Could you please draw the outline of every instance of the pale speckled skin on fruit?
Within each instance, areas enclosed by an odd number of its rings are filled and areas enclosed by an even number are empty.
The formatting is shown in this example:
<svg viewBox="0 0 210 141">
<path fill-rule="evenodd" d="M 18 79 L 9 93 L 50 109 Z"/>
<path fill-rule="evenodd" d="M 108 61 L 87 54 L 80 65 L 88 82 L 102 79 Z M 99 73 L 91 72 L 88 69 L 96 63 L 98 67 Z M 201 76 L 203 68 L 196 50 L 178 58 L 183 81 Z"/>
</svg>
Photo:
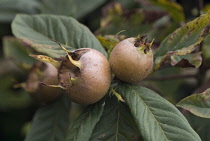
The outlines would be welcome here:
<svg viewBox="0 0 210 141">
<path fill-rule="evenodd" d="M 55 88 L 43 85 L 38 82 L 42 82 L 49 85 L 57 85 L 58 83 L 58 77 L 57 79 L 58 72 L 56 68 L 52 65 L 49 63 L 37 62 L 33 67 L 30 72 L 26 83 L 26 89 L 31 95 L 33 97 L 40 102 L 44 104 L 55 100 L 61 95 L 63 91 L 59 88 Z"/>
<path fill-rule="evenodd" d="M 147 54 L 145 54 L 143 50 L 141 50 L 139 51 L 137 47 L 134 46 L 134 43 L 136 38 L 127 38 L 116 45 L 112 51 L 110 57 L 110 65 L 113 72 L 117 78 L 125 82 L 131 83 L 135 83 L 139 82 L 148 76 L 151 72 L 153 68 L 153 54 L 151 49 L 149 50 Z"/>
<path fill-rule="evenodd" d="M 67 93 L 71 100 L 76 103 L 83 104 L 91 104 L 96 102 L 103 98 L 107 92 L 110 86 L 111 80 L 111 72 L 108 60 L 107 59 L 103 54 L 98 51 L 94 49 L 86 48 L 82 48 L 77 50 L 78 52 L 84 50 L 86 50 L 84 54 L 82 54 L 78 61 L 82 62 L 81 63 L 81 69 L 77 68 L 70 63 L 70 61 L 67 62 L 67 59 L 64 60 L 64 62 L 61 67 L 59 73 L 59 80 L 61 85 L 65 87 L 66 87 Z M 75 82 L 70 82 L 69 80 L 71 77 L 75 79 Z"/>
</svg>

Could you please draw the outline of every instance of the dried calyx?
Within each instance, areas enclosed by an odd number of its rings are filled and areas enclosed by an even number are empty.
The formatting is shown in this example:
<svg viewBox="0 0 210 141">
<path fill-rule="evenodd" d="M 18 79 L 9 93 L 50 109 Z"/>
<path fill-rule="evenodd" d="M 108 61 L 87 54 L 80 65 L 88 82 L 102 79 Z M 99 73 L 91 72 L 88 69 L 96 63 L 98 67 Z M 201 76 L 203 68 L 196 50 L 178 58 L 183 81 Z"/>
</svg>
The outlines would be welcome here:
<svg viewBox="0 0 210 141">
<path fill-rule="evenodd" d="M 138 48 L 138 50 L 143 50 L 145 54 L 147 54 L 151 52 L 151 47 L 154 40 L 150 43 L 147 43 L 147 39 L 146 36 L 148 35 L 144 35 L 140 36 L 140 35 L 135 39 L 134 44 L 134 46 Z"/>
<path fill-rule="evenodd" d="M 77 78 L 80 76 L 82 67 L 80 62 L 79 60 L 83 54 L 84 54 L 90 50 L 88 49 L 80 49 L 82 50 L 77 50 L 74 52 L 69 52 L 67 56 L 63 58 L 63 59 L 59 68 L 59 73 L 58 78 L 61 86 L 63 86 L 67 91 L 68 93 L 68 87 L 72 87 L 70 86 L 77 82 Z"/>
</svg>

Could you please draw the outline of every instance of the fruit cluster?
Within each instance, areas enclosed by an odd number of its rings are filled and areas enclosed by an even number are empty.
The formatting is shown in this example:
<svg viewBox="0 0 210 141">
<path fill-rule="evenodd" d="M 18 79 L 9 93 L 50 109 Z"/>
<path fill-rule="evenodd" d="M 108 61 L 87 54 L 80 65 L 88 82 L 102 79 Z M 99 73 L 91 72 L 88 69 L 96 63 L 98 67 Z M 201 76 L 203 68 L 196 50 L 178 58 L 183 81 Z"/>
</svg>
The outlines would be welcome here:
<svg viewBox="0 0 210 141">
<path fill-rule="evenodd" d="M 41 55 L 34 55 L 32 56 L 40 60 L 49 63 L 37 63 L 32 69 L 29 75 L 26 87 L 37 100 L 44 102 L 49 102 L 55 100 L 58 96 L 62 94 L 61 90 L 62 88 L 72 101 L 81 104 L 91 104 L 96 102 L 103 98 L 109 89 L 111 82 L 111 70 L 115 75 L 115 77 L 120 80 L 129 83 L 135 83 L 139 82 L 148 76 L 152 72 L 153 66 L 153 54 L 151 48 L 152 43 L 147 43 L 144 36 L 140 36 L 136 38 L 128 38 L 120 42 L 115 46 L 110 55 L 110 60 L 108 61 L 106 57 L 101 53 L 95 49 L 87 48 L 81 48 L 71 52 L 67 50 L 59 43 L 55 41 L 65 51 L 67 55 L 58 59 L 53 59 L 49 57 Z"/>
</svg>

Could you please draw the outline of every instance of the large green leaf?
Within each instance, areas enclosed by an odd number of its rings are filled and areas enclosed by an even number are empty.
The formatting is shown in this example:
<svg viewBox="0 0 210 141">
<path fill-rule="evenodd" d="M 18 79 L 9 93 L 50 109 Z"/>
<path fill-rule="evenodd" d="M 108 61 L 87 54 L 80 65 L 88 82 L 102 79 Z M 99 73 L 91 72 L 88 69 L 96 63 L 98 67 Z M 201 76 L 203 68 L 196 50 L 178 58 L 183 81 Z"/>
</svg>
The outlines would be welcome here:
<svg viewBox="0 0 210 141">
<path fill-rule="evenodd" d="M 29 53 L 25 46 L 23 45 L 22 41 L 18 40 L 17 38 L 11 37 L 4 37 L 3 40 L 3 46 L 4 56 L 7 58 L 9 58 L 16 63 L 25 63 L 30 64 L 34 63 L 34 59 L 32 58 L 28 55 Z"/>
<path fill-rule="evenodd" d="M 101 101 L 93 105 L 90 105 L 79 117 L 72 126 L 68 133 L 67 139 L 65 140 L 70 141 L 95 141 L 102 140 L 125 141 L 136 140 L 140 137 L 138 129 L 134 121 L 129 109 L 127 105 L 123 103 L 119 103 L 115 97 L 107 97 L 105 102 L 104 103 L 104 99 Z"/>
<path fill-rule="evenodd" d="M 203 15 L 202 15 L 194 20 L 187 23 L 183 26 L 176 30 L 168 36 L 162 41 L 160 46 L 156 53 L 155 54 L 155 69 L 158 69 L 163 62 L 167 59 L 176 55 L 181 56 L 188 54 L 189 54 L 196 49 L 203 40 L 209 35 L 210 23 L 210 11 Z"/>
<path fill-rule="evenodd" d="M 198 134 L 202 140 L 203 141 L 209 141 L 210 139 L 209 128 L 210 130 L 210 120 L 207 118 L 202 118 L 194 115 L 189 112 L 185 111 L 184 112 L 184 113 L 190 124 L 193 128 Z"/>
<path fill-rule="evenodd" d="M 208 89 L 204 92 L 199 94 L 194 94 L 185 98 L 177 103 L 177 106 L 180 107 L 181 107 L 187 110 L 196 115 L 201 117 L 210 118 L 210 89 Z"/>
<path fill-rule="evenodd" d="M 182 114 L 172 104 L 154 92 L 137 84 L 132 84 L 134 85 L 124 83 L 120 83 L 117 92 L 121 94 L 125 100 L 128 105 L 135 120 L 144 139 L 144 140 L 153 141 L 166 141 L 170 140 L 177 141 L 199 141 L 201 140 L 199 136 L 197 134 L 191 127 L 188 122 Z"/>
<path fill-rule="evenodd" d="M 89 140 L 94 129 L 101 116 L 104 109 L 104 104 L 105 106 L 104 99 L 100 100 L 102 101 L 95 103 L 97 104 L 90 105 L 78 118 L 74 123 L 69 131 L 67 136 L 66 141 L 89 141 Z"/>
<path fill-rule="evenodd" d="M 11 22 L 15 16 L 16 14 L 20 13 L 24 13 L 33 14 L 38 13 L 38 11 L 40 7 L 40 3 L 36 0 L 0 0 L 0 21 L 3 22 Z"/>
<path fill-rule="evenodd" d="M 49 39 L 53 39 L 58 41 L 63 44 L 67 44 L 67 49 L 72 50 L 78 48 L 92 48 L 96 49 L 100 51 L 105 55 L 107 54 L 99 42 L 96 38 L 90 31 L 87 27 L 81 24 L 73 18 L 64 16 L 46 15 L 37 15 L 31 16 L 22 14 L 16 16 L 12 24 L 12 29 L 13 33 L 16 37 L 21 39 L 26 43 L 27 43 L 31 46 L 37 51 L 41 53 L 46 54 L 52 57 L 60 57 L 60 56 L 65 54 L 65 52 L 54 42 Z"/>
<path fill-rule="evenodd" d="M 27 136 L 26 137 L 25 141 L 64 141 L 65 139 L 69 123 L 69 116 L 70 102 L 65 96 L 62 97 L 53 103 L 50 104 L 42 107 L 37 111 L 33 119 L 32 125 L 30 130 Z"/>
<path fill-rule="evenodd" d="M 119 102 L 115 97 L 111 97 L 106 99 L 106 102 L 103 114 L 102 115 L 93 132 L 90 140 L 93 141 L 97 141 L 101 140 L 106 141 L 126 141 L 139 140 L 140 135 L 138 129 L 132 116 L 128 107 L 125 103 Z"/>
</svg>

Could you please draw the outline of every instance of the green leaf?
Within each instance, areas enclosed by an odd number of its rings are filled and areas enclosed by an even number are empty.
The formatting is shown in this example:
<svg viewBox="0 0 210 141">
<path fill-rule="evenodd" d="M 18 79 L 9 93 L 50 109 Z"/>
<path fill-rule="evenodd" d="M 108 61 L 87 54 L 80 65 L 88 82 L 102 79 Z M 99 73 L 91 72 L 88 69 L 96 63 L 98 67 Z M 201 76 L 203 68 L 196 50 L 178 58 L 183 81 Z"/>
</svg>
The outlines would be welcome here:
<svg viewBox="0 0 210 141">
<path fill-rule="evenodd" d="M 116 36 L 111 35 L 107 35 L 104 37 L 103 38 L 100 34 L 98 37 L 97 35 L 97 38 L 100 42 L 102 46 L 103 46 L 106 51 L 108 55 L 108 59 L 109 58 L 112 50 L 116 45 L 116 44 L 120 42 L 120 39 L 117 39 L 120 38 L 124 39 L 124 35 L 123 37 L 119 36 L 117 36 L 119 38 L 116 38 Z"/>
<path fill-rule="evenodd" d="M 196 49 L 205 38 L 206 37 L 209 35 L 210 21 L 210 10 L 209 12 L 203 15 L 202 15 L 194 20 L 187 23 L 183 26 L 176 30 L 164 39 L 161 43 L 159 48 L 155 54 L 155 69 L 158 69 L 162 63 L 172 56 L 176 55 L 181 56 L 189 54 Z"/>
<path fill-rule="evenodd" d="M 132 84 L 134 85 L 124 83 L 120 83 L 117 90 L 118 93 L 122 94 L 122 95 L 129 107 L 144 140 L 153 141 L 166 141 L 170 140 L 177 141 L 199 141 L 201 140 L 197 134 L 191 127 L 188 122 L 182 114 L 172 104 L 154 92 L 137 84 Z"/>
<path fill-rule="evenodd" d="M 210 118 L 210 88 L 208 89 L 204 92 L 199 94 L 194 94 L 185 98 L 178 102 L 176 106 L 181 107 L 185 109 L 198 116 L 206 118 Z"/>
<path fill-rule="evenodd" d="M 66 136 L 68 126 L 69 122 L 69 116 L 70 102 L 65 96 L 61 97 L 56 101 L 48 105 L 42 107 L 38 109 L 33 119 L 32 125 L 28 135 L 26 137 L 25 141 L 64 141 Z"/>
<path fill-rule="evenodd" d="M 183 22 L 185 19 L 183 7 L 177 3 L 173 2 L 169 0 L 150 0 L 152 3 L 156 5 L 161 7 L 167 11 L 174 20 L 174 21 L 179 22 Z"/>
<path fill-rule="evenodd" d="M 74 123 L 69 131 L 67 136 L 66 141 L 89 141 L 90 138 L 94 128 L 99 120 L 101 116 L 104 109 L 104 104 L 105 106 L 104 99 L 101 100 L 101 101 L 89 106 L 77 119 Z"/>
<path fill-rule="evenodd" d="M 139 140 L 139 131 L 132 116 L 128 107 L 126 104 L 121 102 L 117 101 L 116 97 L 113 96 L 110 98 L 107 97 L 105 107 L 102 115 L 93 132 L 90 140 L 93 141 L 97 141 L 101 140 L 106 141 L 124 141 Z"/>
<path fill-rule="evenodd" d="M 81 24 L 73 18 L 64 16 L 46 15 L 36 15 L 32 16 L 21 14 L 16 16 L 12 24 L 12 29 L 13 33 L 17 38 L 22 39 L 25 43 L 29 44 L 32 48 L 41 53 L 49 55 L 51 57 L 60 57 L 61 55 L 65 55 L 65 53 L 55 42 L 50 40 L 50 39 L 54 39 L 58 41 L 63 44 L 67 44 L 69 46 L 65 47 L 69 50 L 73 50 L 79 48 L 93 48 L 101 52 L 105 55 L 107 54 L 99 42 L 96 38 L 90 31 L 87 27 Z"/>
<path fill-rule="evenodd" d="M 188 111 L 184 111 L 186 117 L 191 125 L 196 132 L 197 130 L 197 132 L 202 140 L 203 141 L 209 141 L 210 139 L 209 128 L 210 130 L 210 120 L 207 118 L 203 118 L 199 117 L 187 112 Z"/>
<path fill-rule="evenodd" d="M 6 58 L 10 58 L 17 63 L 25 63 L 30 64 L 34 63 L 35 59 L 34 59 L 28 55 L 29 53 L 29 52 L 25 46 L 23 45 L 22 41 L 18 40 L 19 39 L 12 37 L 8 37 L 8 36 L 3 38 L 3 47 L 4 55 Z"/>
<path fill-rule="evenodd" d="M 0 21 L 3 22 L 11 22 L 15 16 L 16 14 L 20 13 L 24 13 L 33 14 L 38 13 L 38 11 L 40 7 L 40 3 L 36 0 L 0 0 Z"/>
<path fill-rule="evenodd" d="M 115 39 L 113 38 L 115 37 L 110 38 L 112 37 L 108 38 L 109 37 L 103 37 L 99 35 L 98 37 L 97 35 L 97 38 L 105 49 L 108 51 L 113 49 L 119 41 Z"/>
</svg>

